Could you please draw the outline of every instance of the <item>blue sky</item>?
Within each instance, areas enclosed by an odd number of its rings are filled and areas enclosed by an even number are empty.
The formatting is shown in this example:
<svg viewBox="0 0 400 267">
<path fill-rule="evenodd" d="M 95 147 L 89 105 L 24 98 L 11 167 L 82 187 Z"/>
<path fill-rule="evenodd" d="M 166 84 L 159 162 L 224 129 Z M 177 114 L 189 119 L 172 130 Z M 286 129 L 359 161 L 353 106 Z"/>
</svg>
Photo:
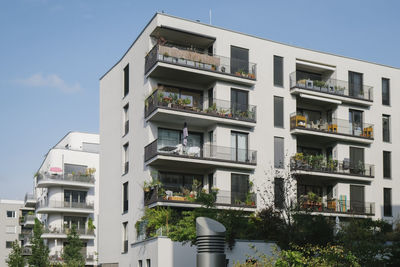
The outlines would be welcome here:
<svg viewBox="0 0 400 267">
<path fill-rule="evenodd" d="M 33 189 L 33 177 L 49 148 L 69 131 L 98 132 L 99 115 L 99 79 L 124 53 L 156 11 L 164 11 L 169 14 L 209 23 L 209 9 L 212 9 L 212 24 L 219 26 L 294 45 L 400 67 L 400 54 L 398 49 L 400 42 L 400 1 L 339 0 L 331 1 L 318 0 L 268 1 L 188 1 L 68 0 L 1 0 L 0 5 L 0 146 L 0 198 L 23 199 L 24 193 Z"/>
</svg>

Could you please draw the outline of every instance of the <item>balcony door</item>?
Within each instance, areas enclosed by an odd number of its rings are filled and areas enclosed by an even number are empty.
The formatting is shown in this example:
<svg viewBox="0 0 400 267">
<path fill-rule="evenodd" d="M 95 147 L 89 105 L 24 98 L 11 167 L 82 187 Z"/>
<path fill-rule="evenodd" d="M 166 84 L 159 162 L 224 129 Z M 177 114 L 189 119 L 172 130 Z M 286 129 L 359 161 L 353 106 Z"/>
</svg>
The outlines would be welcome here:
<svg viewBox="0 0 400 267">
<path fill-rule="evenodd" d="M 365 165 L 364 162 L 364 148 L 352 147 L 350 147 L 350 172 L 353 174 L 363 174 L 364 172 Z"/>
<path fill-rule="evenodd" d="M 233 89 L 231 89 L 231 109 L 233 114 L 235 114 L 238 112 L 242 113 L 243 112 L 247 112 L 248 110 L 248 92 L 243 90 Z"/>
<path fill-rule="evenodd" d="M 360 213 L 364 213 L 365 211 L 365 199 L 364 186 L 352 185 L 350 185 L 350 208 L 352 212 Z"/>
<path fill-rule="evenodd" d="M 63 224 L 64 229 L 71 229 L 73 225 L 74 226 L 75 226 L 77 230 L 84 230 L 85 228 L 86 221 L 86 217 L 68 216 L 64 216 L 64 219 Z"/>
<path fill-rule="evenodd" d="M 349 113 L 349 118 L 350 134 L 357 136 L 359 136 L 362 134 L 363 128 L 363 112 L 358 110 L 350 110 Z"/>
<path fill-rule="evenodd" d="M 241 202 L 245 202 L 246 200 L 247 193 L 249 192 L 249 175 L 237 174 L 232 173 L 231 176 L 231 204 L 241 204 Z"/>
<path fill-rule="evenodd" d="M 363 91 L 363 74 L 361 73 L 353 72 L 349 71 L 349 96 L 358 97 L 362 96 L 364 92 Z"/>
<path fill-rule="evenodd" d="M 85 203 L 86 201 L 87 192 L 83 191 L 69 190 L 64 190 L 64 201 L 65 205 L 71 205 L 71 203 Z"/>
<path fill-rule="evenodd" d="M 233 161 L 246 162 L 248 158 L 248 134 L 246 133 L 235 132 L 231 132 L 231 160 Z"/>
<path fill-rule="evenodd" d="M 237 72 L 243 72 L 248 73 L 249 71 L 249 50 L 247 49 L 234 46 L 231 46 L 231 57 L 230 61 L 231 67 L 231 74 L 233 74 Z"/>
<path fill-rule="evenodd" d="M 167 147 L 175 147 L 179 144 L 182 144 L 183 136 L 183 127 L 182 125 L 182 130 L 176 130 L 161 128 L 158 129 L 158 150 L 164 151 L 162 150 L 166 148 Z M 188 132 L 187 146 L 188 148 L 192 147 L 196 147 L 200 148 L 200 151 L 202 149 L 203 141 L 203 137 L 202 133 Z"/>
</svg>

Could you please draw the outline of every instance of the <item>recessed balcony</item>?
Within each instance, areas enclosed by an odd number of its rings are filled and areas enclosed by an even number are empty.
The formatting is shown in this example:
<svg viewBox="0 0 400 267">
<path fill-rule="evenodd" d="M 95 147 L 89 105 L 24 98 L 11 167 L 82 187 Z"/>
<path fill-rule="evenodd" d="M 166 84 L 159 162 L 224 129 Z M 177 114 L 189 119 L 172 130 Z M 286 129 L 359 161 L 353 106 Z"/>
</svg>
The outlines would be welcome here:
<svg viewBox="0 0 400 267">
<path fill-rule="evenodd" d="M 70 233 L 71 229 L 67 228 L 57 228 L 53 227 L 51 228 L 44 228 L 43 231 L 42 238 L 51 239 L 66 239 L 68 234 Z M 76 229 L 80 239 L 94 239 L 95 235 L 94 230 L 88 229 Z"/>
<path fill-rule="evenodd" d="M 84 188 L 92 188 L 95 184 L 95 180 L 93 174 L 52 174 L 45 173 L 37 175 L 37 187 L 42 188 L 54 187 L 63 186 L 75 187 Z"/>
<path fill-rule="evenodd" d="M 373 87 L 358 83 L 343 81 L 327 77 L 325 79 L 319 75 L 312 74 L 307 72 L 297 71 L 290 74 L 290 85 L 291 93 L 297 95 L 302 93 L 319 97 L 334 99 L 345 103 L 371 106 L 373 101 Z"/>
<path fill-rule="evenodd" d="M 38 202 L 37 205 L 36 212 L 39 213 L 43 214 L 50 213 L 72 213 L 89 214 L 93 213 L 94 208 L 94 204 L 92 203 L 79 202 L 67 201 L 41 201 L 43 202 Z"/>
<path fill-rule="evenodd" d="M 145 58 L 145 75 L 158 78 L 178 79 L 181 81 L 191 82 L 196 81 L 196 83 L 206 85 L 218 80 L 227 81 L 251 86 L 255 84 L 256 78 L 256 64 L 250 62 L 232 58 L 214 55 L 188 47 L 165 45 L 160 44 L 153 47 L 148 53 Z"/>
<path fill-rule="evenodd" d="M 203 102 L 200 94 L 190 93 L 180 95 L 157 89 L 145 100 L 145 117 L 147 121 L 151 121 L 162 122 L 166 121 L 170 122 L 181 123 L 183 119 L 192 125 L 203 127 L 207 127 L 217 123 L 247 127 L 254 127 L 256 122 L 256 106 L 250 105 L 245 105 L 228 101 L 216 99 L 208 100 L 212 103 L 207 103 L 207 107 Z"/>
<path fill-rule="evenodd" d="M 147 165 L 162 167 L 178 168 L 179 169 L 186 168 L 190 170 L 191 168 L 200 169 L 216 167 L 225 167 L 243 169 L 254 170 L 257 162 L 257 152 L 252 150 L 219 146 L 207 144 L 199 146 L 188 146 L 186 147 L 174 140 L 164 139 L 158 138 L 145 147 L 145 161 Z"/>
<path fill-rule="evenodd" d="M 162 188 L 156 187 L 150 189 L 144 193 L 144 204 L 150 208 L 157 206 L 184 207 L 182 208 L 197 208 L 202 206 L 202 205 L 197 198 L 198 192 L 189 192 L 189 190 L 184 190 L 181 188 Z M 215 206 L 218 208 L 224 209 L 229 208 L 239 208 L 247 210 L 252 210 L 256 209 L 257 205 L 257 194 L 249 192 L 248 194 L 220 190 L 216 193 Z"/>
<path fill-rule="evenodd" d="M 360 122 L 352 122 L 348 120 L 334 118 L 328 119 L 322 119 L 316 120 L 308 119 L 310 116 L 306 113 L 297 113 L 299 112 L 290 114 L 290 128 L 292 134 L 305 135 L 311 135 L 326 139 L 347 141 L 367 144 L 371 144 L 374 139 L 374 126 L 371 124 Z"/>
<path fill-rule="evenodd" d="M 375 175 L 375 166 L 371 164 L 367 164 L 363 162 L 354 162 L 349 159 L 342 160 L 342 161 L 330 159 L 324 159 L 322 155 L 303 155 L 301 152 L 291 158 L 290 164 L 292 172 L 297 175 L 302 175 L 324 177 L 331 179 L 344 179 L 351 180 L 372 181 Z"/>
</svg>

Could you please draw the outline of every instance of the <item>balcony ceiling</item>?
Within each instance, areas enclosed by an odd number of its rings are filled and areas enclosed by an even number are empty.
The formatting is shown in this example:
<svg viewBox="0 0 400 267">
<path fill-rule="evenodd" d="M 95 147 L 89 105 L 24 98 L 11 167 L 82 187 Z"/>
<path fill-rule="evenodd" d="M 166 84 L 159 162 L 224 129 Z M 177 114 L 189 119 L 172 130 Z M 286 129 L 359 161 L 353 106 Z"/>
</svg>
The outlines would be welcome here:
<svg viewBox="0 0 400 267">
<path fill-rule="evenodd" d="M 198 34 L 191 32 L 173 28 L 165 26 L 158 26 L 154 30 L 149 36 L 157 38 L 162 37 L 171 42 L 180 45 L 189 47 L 193 46 L 202 49 L 206 49 L 211 46 L 215 42 L 216 38 L 214 37 Z"/>
</svg>

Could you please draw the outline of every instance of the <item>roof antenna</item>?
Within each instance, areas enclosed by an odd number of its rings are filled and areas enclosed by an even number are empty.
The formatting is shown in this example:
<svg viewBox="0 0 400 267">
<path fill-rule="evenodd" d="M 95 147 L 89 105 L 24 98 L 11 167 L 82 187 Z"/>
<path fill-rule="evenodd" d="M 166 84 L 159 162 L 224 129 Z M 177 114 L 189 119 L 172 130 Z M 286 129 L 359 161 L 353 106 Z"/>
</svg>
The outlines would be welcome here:
<svg viewBox="0 0 400 267">
<path fill-rule="evenodd" d="M 212 11 L 210 8 L 209 13 L 209 24 L 212 25 Z"/>
</svg>

